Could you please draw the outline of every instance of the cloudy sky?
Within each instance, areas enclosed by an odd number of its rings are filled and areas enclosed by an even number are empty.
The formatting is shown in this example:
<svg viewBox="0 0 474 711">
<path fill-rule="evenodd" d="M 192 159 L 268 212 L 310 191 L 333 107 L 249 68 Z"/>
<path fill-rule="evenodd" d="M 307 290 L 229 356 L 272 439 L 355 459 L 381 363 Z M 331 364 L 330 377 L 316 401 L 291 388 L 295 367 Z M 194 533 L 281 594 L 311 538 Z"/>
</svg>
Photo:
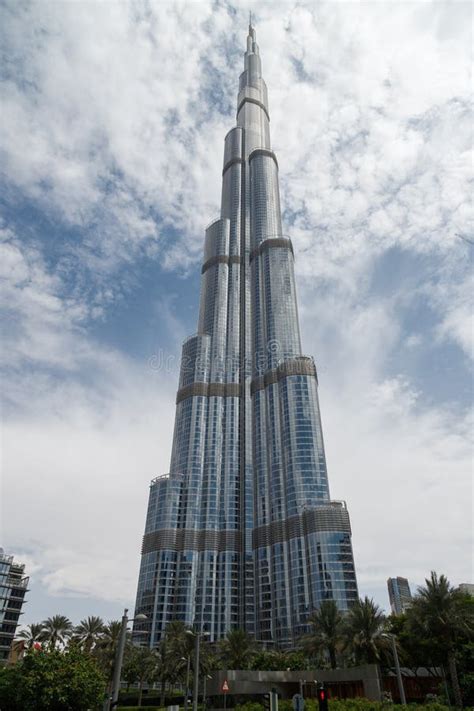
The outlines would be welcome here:
<svg viewBox="0 0 474 711">
<path fill-rule="evenodd" d="M 472 503 L 470 426 L 472 344 L 470 326 L 473 253 L 470 89 L 471 4 L 462 2 L 284 2 L 280 3 L 180 2 L 11 2 L 2 3 L 2 123 L 1 257 L 4 312 L 3 361 L 4 418 L 1 545 L 27 564 L 32 579 L 24 624 L 61 612 L 75 621 L 90 613 L 116 618 L 124 605 L 133 606 L 150 478 L 168 470 L 180 347 L 183 338 L 195 331 L 204 228 L 219 212 L 223 136 L 235 123 L 235 103 L 249 10 L 252 6 L 269 91 L 273 145 L 279 159 L 285 229 L 294 242 L 304 351 L 316 356 L 332 497 L 348 500 L 360 590 L 387 608 L 386 577 L 399 574 L 419 585 L 432 568 L 447 574 L 453 583 L 472 581 Z"/>
</svg>

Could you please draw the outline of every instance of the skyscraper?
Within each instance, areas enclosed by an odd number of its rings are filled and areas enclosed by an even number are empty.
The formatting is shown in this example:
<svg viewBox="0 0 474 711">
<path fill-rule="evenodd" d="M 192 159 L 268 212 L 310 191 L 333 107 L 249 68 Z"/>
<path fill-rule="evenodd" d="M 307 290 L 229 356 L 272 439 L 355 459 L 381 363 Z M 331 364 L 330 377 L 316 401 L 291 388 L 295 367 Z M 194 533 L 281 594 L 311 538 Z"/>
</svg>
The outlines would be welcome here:
<svg viewBox="0 0 474 711">
<path fill-rule="evenodd" d="M 389 578 L 387 581 L 387 585 L 392 613 L 395 614 L 401 614 L 412 604 L 412 597 L 408 579 L 401 577 Z"/>
<path fill-rule="evenodd" d="M 278 163 L 270 142 L 268 99 L 254 27 L 250 25 L 237 102 L 237 125 L 225 136 L 221 216 L 206 229 L 198 331 L 183 344 L 170 472 L 151 482 L 135 613 L 146 613 L 149 622 L 137 624 L 151 647 L 157 645 L 169 621 L 176 618 L 209 633 L 211 640 L 222 638 L 231 627 L 244 628 L 262 642 L 290 647 L 307 628 L 307 617 L 326 599 L 334 599 L 343 611 L 358 597 L 349 518 L 345 503 L 330 500 L 318 399 L 316 369 L 312 358 L 302 354 L 293 267 L 294 255 L 291 239 L 283 233 L 278 180 Z"/>
<path fill-rule="evenodd" d="M 1 547 L 0 549 L 0 664 L 5 663 L 8 659 L 24 601 L 29 579 L 24 573 L 25 569 L 25 565 L 14 561 L 13 555 L 6 555 Z"/>
</svg>

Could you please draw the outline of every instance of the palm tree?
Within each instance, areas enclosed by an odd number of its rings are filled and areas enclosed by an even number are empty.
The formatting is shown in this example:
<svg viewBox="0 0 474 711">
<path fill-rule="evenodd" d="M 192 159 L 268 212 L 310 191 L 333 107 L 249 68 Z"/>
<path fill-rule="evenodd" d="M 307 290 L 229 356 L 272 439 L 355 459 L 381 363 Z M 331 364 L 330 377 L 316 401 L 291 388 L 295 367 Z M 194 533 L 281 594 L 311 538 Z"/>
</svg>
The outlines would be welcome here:
<svg viewBox="0 0 474 711">
<path fill-rule="evenodd" d="M 322 648 L 328 654 L 330 662 L 331 668 L 335 669 L 337 665 L 336 653 L 343 639 L 342 630 L 343 617 L 334 600 L 330 599 L 322 602 L 319 610 L 315 611 L 309 619 L 312 628 L 310 632 L 302 638 L 302 647 L 310 657 L 317 657 Z"/>
<path fill-rule="evenodd" d="M 165 635 L 167 642 L 168 655 L 170 654 L 174 657 L 177 664 L 181 661 L 182 657 L 186 657 L 192 653 L 194 648 L 194 636 L 186 626 L 184 622 L 179 620 L 172 620 L 167 624 Z"/>
<path fill-rule="evenodd" d="M 39 623 L 32 623 L 18 633 L 17 637 L 21 642 L 23 646 L 23 649 L 31 650 L 35 643 L 39 643 L 44 640 L 44 636 L 43 625 Z"/>
<path fill-rule="evenodd" d="M 425 586 L 419 587 L 408 614 L 415 630 L 418 628 L 426 637 L 439 645 L 448 664 L 456 706 L 462 708 L 462 697 L 458 678 L 456 660 L 456 648 L 460 635 L 472 635 L 474 628 L 472 606 L 467 603 L 466 598 L 460 591 L 451 586 L 447 578 L 443 575 L 438 576 L 433 570 L 429 579 L 425 579 Z"/>
<path fill-rule="evenodd" d="M 56 615 L 48 618 L 42 623 L 43 633 L 43 639 L 49 643 L 51 649 L 55 649 L 57 643 L 64 646 L 70 635 L 73 627 L 71 621 L 66 616 L 60 615 Z"/>
<path fill-rule="evenodd" d="M 132 644 L 127 644 L 124 651 L 124 655 L 122 671 L 122 678 L 127 682 L 127 693 L 129 690 L 131 684 L 138 682 L 139 677 L 139 673 L 137 651 L 138 648 Z"/>
<path fill-rule="evenodd" d="M 161 640 L 158 647 L 155 651 L 156 666 L 155 675 L 161 686 L 161 698 L 160 705 L 164 707 L 165 703 L 166 687 L 168 683 L 175 682 L 186 668 L 187 664 L 186 660 L 190 655 L 192 660 L 192 651 L 194 647 L 194 635 L 187 634 L 187 630 L 183 622 L 177 621 L 171 621 L 167 626 L 165 634 Z"/>
<path fill-rule="evenodd" d="M 243 629 L 233 629 L 228 632 L 225 639 L 220 642 L 220 655 L 227 669 L 238 670 L 243 670 L 249 668 L 254 654 L 256 650 L 255 640 Z"/>
<path fill-rule="evenodd" d="M 100 640 L 100 645 L 102 649 L 106 649 L 115 653 L 119 641 L 121 628 L 122 623 L 121 620 L 113 620 L 105 624 L 103 628 L 102 634 Z"/>
<path fill-rule="evenodd" d="M 121 628 L 121 620 L 114 620 L 108 622 L 103 628 L 102 633 L 96 644 L 93 651 L 109 681 L 113 679 L 113 671 L 115 656 L 119 640 Z"/>
<path fill-rule="evenodd" d="M 142 706 L 142 697 L 143 683 L 148 682 L 157 676 L 159 669 L 159 656 L 156 650 L 149 649 L 148 647 L 138 647 L 135 652 L 136 656 L 138 671 L 138 681 L 139 687 L 138 706 Z"/>
<path fill-rule="evenodd" d="M 378 663 L 382 657 L 382 652 L 388 648 L 389 642 L 384 636 L 385 616 L 379 606 L 371 599 L 366 597 L 357 601 L 351 608 L 345 619 L 344 634 L 346 641 L 346 646 L 352 650 L 356 663 Z"/>
<path fill-rule="evenodd" d="M 95 616 L 91 616 L 86 619 L 84 619 L 74 628 L 73 635 L 73 639 L 81 645 L 88 654 L 99 640 L 104 630 L 104 621 L 99 617 Z"/>
</svg>

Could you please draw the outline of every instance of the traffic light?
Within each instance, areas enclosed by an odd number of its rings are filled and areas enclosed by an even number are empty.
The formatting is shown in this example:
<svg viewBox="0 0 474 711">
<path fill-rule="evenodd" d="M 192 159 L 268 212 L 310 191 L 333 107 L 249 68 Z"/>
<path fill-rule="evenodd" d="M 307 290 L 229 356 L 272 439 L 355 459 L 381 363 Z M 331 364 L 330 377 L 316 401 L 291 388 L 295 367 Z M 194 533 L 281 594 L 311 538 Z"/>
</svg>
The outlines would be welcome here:
<svg viewBox="0 0 474 711">
<path fill-rule="evenodd" d="M 272 688 L 271 692 L 264 695 L 263 698 L 263 705 L 265 711 L 278 711 L 278 694 L 275 688 Z"/>
<path fill-rule="evenodd" d="M 279 696 L 277 691 L 275 687 L 273 687 L 270 694 L 270 711 L 278 711 L 278 700 Z"/>
<path fill-rule="evenodd" d="M 317 692 L 317 696 L 319 707 L 319 711 L 328 711 L 328 702 L 327 693 L 326 689 L 322 686 L 318 688 Z"/>
</svg>

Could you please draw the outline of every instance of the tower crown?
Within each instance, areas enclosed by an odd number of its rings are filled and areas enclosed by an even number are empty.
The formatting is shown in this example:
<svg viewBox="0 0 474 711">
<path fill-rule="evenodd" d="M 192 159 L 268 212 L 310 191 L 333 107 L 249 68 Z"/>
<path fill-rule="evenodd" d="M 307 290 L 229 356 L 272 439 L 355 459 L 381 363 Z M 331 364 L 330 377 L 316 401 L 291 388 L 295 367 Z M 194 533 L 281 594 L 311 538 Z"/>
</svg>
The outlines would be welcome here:
<svg viewBox="0 0 474 711">
<path fill-rule="evenodd" d="M 264 83 L 262 77 L 262 69 L 259 48 L 256 39 L 256 32 L 252 24 L 249 24 L 246 49 L 244 56 L 244 71 L 240 78 L 240 90 L 245 86 L 253 86 L 257 88 L 261 88 L 261 84 Z"/>
</svg>

